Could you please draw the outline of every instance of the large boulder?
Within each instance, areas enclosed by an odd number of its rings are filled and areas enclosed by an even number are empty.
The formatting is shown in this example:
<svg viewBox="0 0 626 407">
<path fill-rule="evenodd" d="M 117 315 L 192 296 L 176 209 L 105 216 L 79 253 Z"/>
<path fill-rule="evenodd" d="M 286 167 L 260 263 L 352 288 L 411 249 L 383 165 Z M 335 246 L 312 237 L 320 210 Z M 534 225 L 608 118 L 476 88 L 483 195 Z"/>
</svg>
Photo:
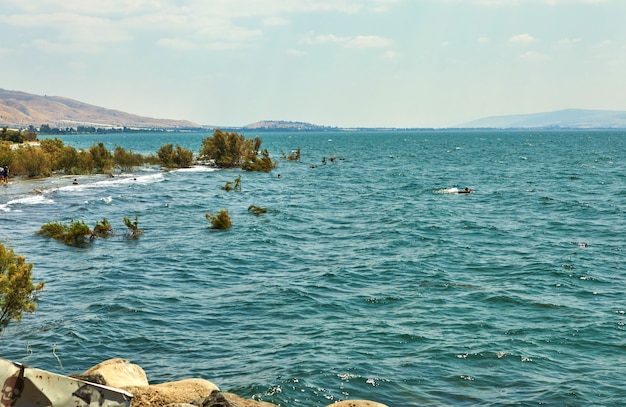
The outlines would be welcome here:
<svg viewBox="0 0 626 407">
<path fill-rule="evenodd" d="M 278 405 L 267 402 L 257 401 L 250 399 L 245 399 L 238 396 L 232 393 L 225 392 L 222 393 L 229 404 L 229 407 L 276 407 Z"/>
<path fill-rule="evenodd" d="M 140 366 L 130 363 L 127 359 L 115 358 L 101 362 L 83 373 L 84 376 L 101 377 L 106 385 L 110 387 L 119 388 L 126 386 L 147 386 L 149 383 L 145 372 Z"/>
<path fill-rule="evenodd" d="M 169 404 L 163 407 L 278 407 L 275 404 L 242 398 L 232 393 L 222 392 L 215 390 L 208 397 L 197 399 L 187 403 L 177 403 Z"/>
<path fill-rule="evenodd" d="M 208 397 L 214 390 L 220 390 L 214 383 L 203 379 L 192 378 L 177 381 L 145 386 L 124 386 L 120 388 L 132 394 L 133 398 L 132 407 L 159 407 L 176 403 L 189 403 L 195 399 Z"/>
</svg>

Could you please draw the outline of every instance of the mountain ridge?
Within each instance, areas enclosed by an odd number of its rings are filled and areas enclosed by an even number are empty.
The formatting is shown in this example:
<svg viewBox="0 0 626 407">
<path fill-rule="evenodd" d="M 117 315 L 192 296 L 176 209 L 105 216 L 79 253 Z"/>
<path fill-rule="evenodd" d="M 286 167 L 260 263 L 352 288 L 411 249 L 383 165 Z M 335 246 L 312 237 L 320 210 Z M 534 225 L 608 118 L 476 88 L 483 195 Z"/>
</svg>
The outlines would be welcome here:
<svg viewBox="0 0 626 407">
<path fill-rule="evenodd" d="M 80 127 L 145 129 L 168 130 L 191 130 L 214 129 L 221 126 L 202 125 L 186 120 L 162 119 L 143 116 L 97 106 L 60 96 L 42 96 L 19 91 L 0 89 L 0 127 L 8 127 L 25 128 L 31 126 L 36 128 L 44 124 L 61 129 Z M 626 129 L 626 111 L 582 109 L 571 108 L 548 112 L 494 116 L 490 116 L 461 124 L 448 128 L 489 129 L 523 129 L 534 128 L 557 129 Z M 352 130 L 331 126 L 324 126 L 303 122 L 279 120 L 262 120 L 239 127 L 223 126 L 227 128 L 264 131 L 298 130 L 303 131 Z M 386 128 L 376 128 L 382 130 Z"/>
<path fill-rule="evenodd" d="M 105 128 L 119 128 L 123 127 L 145 129 L 185 129 L 202 128 L 199 124 L 186 120 L 161 119 L 137 115 L 116 110 L 96 106 L 65 97 L 55 96 L 42 96 L 19 91 L 0 89 L 0 126 L 13 127 L 24 127 L 33 126 L 37 127 L 44 124 L 60 128 L 83 126 Z"/>
<path fill-rule="evenodd" d="M 515 128 L 552 128 L 575 129 L 587 129 L 600 128 L 615 129 L 626 128 L 626 111 L 611 110 L 578 109 L 572 108 L 548 112 L 495 116 L 491 116 L 457 125 L 455 128 L 496 128 L 500 129 Z"/>
</svg>

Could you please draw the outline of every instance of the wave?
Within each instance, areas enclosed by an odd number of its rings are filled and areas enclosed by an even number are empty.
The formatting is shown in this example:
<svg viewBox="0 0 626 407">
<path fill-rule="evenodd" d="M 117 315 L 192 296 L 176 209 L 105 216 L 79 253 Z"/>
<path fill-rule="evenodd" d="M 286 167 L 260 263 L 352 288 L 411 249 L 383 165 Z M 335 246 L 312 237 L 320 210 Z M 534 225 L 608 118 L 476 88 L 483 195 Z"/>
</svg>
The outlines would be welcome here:
<svg viewBox="0 0 626 407">
<path fill-rule="evenodd" d="M 455 194 L 459 192 L 459 189 L 455 187 L 451 187 L 453 188 L 445 188 L 439 189 L 434 191 L 434 193 L 447 194 Z"/>
<path fill-rule="evenodd" d="M 205 165 L 196 165 L 191 167 L 186 168 L 182 168 L 173 170 L 170 172 L 213 172 L 219 170 L 216 168 Z"/>
<path fill-rule="evenodd" d="M 18 198 L 11 200 L 4 204 L 0 204 L 0 211 L 7 212 L 12 211 L 14 206 L 25 205 L 53 204 L 55 202 L 41 194 L 39 195 L 29 195 Z"/>
</svg>

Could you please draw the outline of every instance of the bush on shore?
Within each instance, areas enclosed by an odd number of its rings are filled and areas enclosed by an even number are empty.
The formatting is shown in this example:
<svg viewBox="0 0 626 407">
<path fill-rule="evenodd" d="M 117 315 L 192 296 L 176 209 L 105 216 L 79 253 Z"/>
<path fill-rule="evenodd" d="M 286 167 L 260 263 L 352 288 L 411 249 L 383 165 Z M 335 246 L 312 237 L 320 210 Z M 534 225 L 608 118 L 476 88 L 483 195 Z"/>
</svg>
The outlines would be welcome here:
<svg viewBox="0 0 626 407">
<path fill-rule="evenodd" d="M 111 152 L 100 142 L 84 150 L 65 145 L 63 141 L 57 138 L 50 138 L 42 140 L 39 145 L 23 144 L 25 138 L 36 140 L 36 133 L 16 133 L 22 136 L 17 147 L 7 140 L 16 138 L 11 130 L 1 129 L 5 133 L 0 132 L 0 165 L 9 165 L 10 174 L 30 177 L 46 177 L 58 172 L 70 175 L 76 175 L 96 173 L 109 173 L 115 168 L 125 171 L 130 171 L 137 166 L 158 164 L 167 168 L 189 168 L 194 162 L 194 152 L 178 145 L 167 144 L 163 146 L 153 155 L 144 156 L 118 146 Z M 256 171 L 269 172 L 277 166 L 266 149 L 261 150 L 261 138 L 246 139 L 241 135 L 234 132 L 224 132 L 218 129 L 212 136 L 203 139 L 198 159 L 212 162 L 219 168 L 241 168 L 247 171 Z"/>
</svg>

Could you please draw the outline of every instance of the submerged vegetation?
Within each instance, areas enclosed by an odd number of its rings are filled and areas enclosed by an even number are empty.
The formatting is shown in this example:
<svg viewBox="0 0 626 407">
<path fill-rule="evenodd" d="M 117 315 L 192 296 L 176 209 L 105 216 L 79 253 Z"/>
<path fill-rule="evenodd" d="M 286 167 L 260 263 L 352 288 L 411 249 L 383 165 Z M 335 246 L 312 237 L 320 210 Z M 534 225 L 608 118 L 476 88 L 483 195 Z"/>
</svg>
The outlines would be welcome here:
<svg viewBox="0 0 626 407">
<path fill-rule="evenodd" d="M 229 192 L 234 190 L 235 191 L 241 191 L 241 175 L 240 175 L 233 180 L 235 181 L 227 181 L 224 186 L 221 187 L 221 189 L 226 191 Z"/>
<path fill-rule="evenodd" d="M 44 286 L 43 282 L 34 284 L 32 280 L 32 263 L 27 263 L 24 256 L 16 255 L 11 248 L 7 248 L 0 242 L 0 334 L 4 328 L 6 328 L 11 321 L 20 321 L 22 317 L 23 313 L 31 313 L 35 311 L 38 292 L 42 290 Z"/>
<path fill-rule="evenodd" d="M 261 140 L 258 136 L 252 139 L 246 139 L 243 135 L 233 132 L 224 132 L 218 129 L 211 136 L 204 139 L 201 146 L 199 156 L 200 160 L 210 161 L 220 168 L 241 168 L 247 171 L 255 171 L 268 172 L 275 168 L 277 164 L 270 157 L 267 149 L 261 150 Z"/>
<path fill-rule="evenodd" d="M 211 215 L 208 211 L 205 215 L 206 219 L 211 223 L 211 228 L 216 229 L 223 230 L 231 228 L 232 225 L 230 217 L 227 209 L 222 209 L 215 215 Z"/>
<path fill-rule="evenodd" d="M 95 222 L 93 230 L 83 221 L 78 221 L 73 219 L 67 224 L 60 222 L 49 222 L 41 226 L 40 230 L 36 232 L 36 234 L 61 241 L 69 246 L 81 246 L 96 238 L 107 238 L 115 235 L 113 228 L 108 219 L 104 218 Z M 134 221 L 127 217 L 122 218 L 128 229 L 127 238 L 136 239 L 144 232 L 138 226 L 138 216 L 135 216 Z"/>
<path fill-rule="evenodd" d="M 281 158 L 285 160 L 294 161 L 300 161 L 301 159 L 301 150 L 298 146 L 297 150 L 291 151 L 289 155 L 287 155 L 284 153 L 281 154 Z"/>
<path fill-rule="evenodd" d="M 132 220 L 128 217 L 124 217 L 123 219 L 124 223 L 128 229 L 128 231 L 126 235 L 128 239 L 138 239 L 141 234 L 143 234 L 144 231 L 138 227 L 139 222 L 138 221 L 138 217 L 136 214 L 134 220 Z"/>
<path fill-rule="evenodd" d="M 254 205 L 252 205 L 248 207 L 248 212 L 256 216 L 259 216 L 268 212 L 268 209 L 266 208 L 261 207 Z"/>
<path fill-rule="evenodd" d="M 72 219 L 68 225 L 60 222 L 50 222 L 43 225 L 37 233 L 38 235 L 42 235 L 51 238 L 62 241 L 67 245 L 72 246 L 76 246 L 84 243 L 92 237 L 93 233 L 84 221 L 80 221 Z"/>
<path fill-rule="evenodd" d="M 92 232 L 92 237 L 105 238 L 112 236 L 114 236 L 114 232 L 112 226 L 106 218 L 104 218 L 101 220 L 96 222 Z"/>
</svg>

